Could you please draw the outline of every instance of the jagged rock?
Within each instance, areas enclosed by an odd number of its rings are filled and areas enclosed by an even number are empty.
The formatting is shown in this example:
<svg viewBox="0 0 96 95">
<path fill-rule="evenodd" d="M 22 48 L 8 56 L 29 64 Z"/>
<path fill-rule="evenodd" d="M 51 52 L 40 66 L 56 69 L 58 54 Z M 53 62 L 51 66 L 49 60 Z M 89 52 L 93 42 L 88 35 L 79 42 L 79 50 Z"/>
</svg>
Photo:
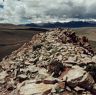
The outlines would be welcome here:
<svg viewBox="0 0 96 95">
<path fill-rule="evenodd" d="M 93 56 L 92 59 L 92 61 L 96 63 L 96 56 Z"/>
<path fill-rule="evenodd" d="M 29 71 L 32 73 L 34 73 L 38 72 L 39 68 L 33 65 L 29 65 L 27 69 Z"/>
<path fill-rule="evenodd" d="M 7 87 L 7 91 L 11 91 L 10 92 L 14 90 L 14 89 L 13 85 L 9 84 L 11 85 L 7 85 L 6 89 Z"/>
<path fill-rule="evenodd" d="M 68 61 L 67 59 L 66 62 L 70 62 L 75 63 L 77 60 L 76 61 L 77 57 L 78 56 L 73 56 L 75 57 L 68 57 Z"/>
<path fill-rule="evenodd" d="M 67 29 L 68 30 L 62 29 L 54 29 L 56 30 L 51 30 L 45 33 L 41 33 L 34 35 L 31 41 L 27 43 L 25 43 L 22 47 L 15 51 L 10 55 L 3 59 L 3 60 L 0 64 L 0 84 L 3 84 L 0 88 L 1 91 L 3 89 L 2 94 L 3 92 L 7 95 L 34 95 L 32 94 L 41 95 L 84 95 L 85 91 L 88 95 L 96 94 L 96 56 L 90 46 L 88 39 L 85 37 L 79 38 L 74 31 Z M 4 91 L 8 90 L 8 92 L 4 92 Z M 82 91 L 82 93 L 78 92 Z M 7 86 L 6 87 L 6 88 L 3 87 Z M 2 95 L 1 92 L 0 95 Z M 10 80 L 12 79 L 13 81 Z"/>
<path fill-rule="evenodd" d="M 55 86 L 52 84 L 47 84 L 41 83 L 37 84 L 33 82 L 35 81 L 30 80 L 28 81 L 26 81 L 19 85 L 18 86 L 18 90 L 20 94 L 21 95 L 33 95 L 34 94 L 39 95 L 43 95 L 43 93 L 44 93 L 49 90 L 50 90 Z"/>
<path fill-rule="evenodd" d="M 82 92 L 86 90 L 77 86 L 74 88 L 77 92 L 81 92 L 80 91 Z"/>
<path fill-rule="evenodd" d="M 31 63 L 27 61 L 26 60 L 24 64 L 26 65 L 30 65 Z"/>
<path fill-rule="evenodd" d="M 96 94 L 96 83 L 93 85 L 92 92 Z"/>
<path fill-rule="evenodd" d="M 58 60 L 62 60 L 63 59 L 62 55 L 61 55 L 57 56 L 57 58 Z"/>
<path fill-rule="evenodd" d="M 0 71 L 0 84 L 4 84 L 5 83 L 5 79 L 8 74 L 7 75 L 6 71 L 2 71 L 1 73 Z"/>
<path fill-rule="evenodd" d="M 27 75 L 22 74 L 20 75 L 19 75 L 15 78 L 18 79 L 19 82 L 22 82 L 28 79 Z"/>
<path fill-rule="evenodd" d="M 10 94 L 9 92 L 9 95 L 20 95 L 17 90 L 13 90 Z"/>
<path fill-rule="evenodd" d="M 4 71 L 3 70 L 2 66 L 0 66 L 0 72 Z"/>
<path fill-rule="evenodd" d="M 53 60 L 50 64 L 48 68 L 48 70 L 53 76 L 54 77 L 59 77 L 61 72 L 64 70 L 64 67 L 62 63 L 56 60 Z"/>
<path fill-rule="evenodd" d="M 90 90 L 95 82 L 91 75 L 85 71 L 81 68 L 77 66 L 72 66 L 74 67 L 70 70 L 68 72 L 63 78 L 63 80 L 66 80 L 67 81 L 69 86 L 73 87 L 77 86 L 84 87 L 82 88 L 86 89 Z"/>
<path fill-rule="evenodd" d="M 42 69 L 39 69 L 38 73 L 46 76 L 49 76 L 48 72 L 49 71 L 44 68 L 40 68 Z"/>
</svg>

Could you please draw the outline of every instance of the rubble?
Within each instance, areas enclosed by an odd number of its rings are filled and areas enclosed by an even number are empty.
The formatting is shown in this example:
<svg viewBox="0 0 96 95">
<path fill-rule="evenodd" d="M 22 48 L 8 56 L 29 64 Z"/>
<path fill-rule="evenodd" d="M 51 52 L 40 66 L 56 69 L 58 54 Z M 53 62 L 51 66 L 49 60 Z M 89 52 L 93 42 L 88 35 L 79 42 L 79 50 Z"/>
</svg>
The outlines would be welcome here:
<svg viewBox="0 0 96 95">
<path fill-rule="evenodd" d="M 20 88 L 18 88 L 21 95 L 34 95 L 34 94 L 38 95 L 42 95 L 47 91 L 52 89 L 55 85 L 51 84 L 47 84 L 41 83 L 37 84 L 33 82 L 31 81 L 33 80 L 28 80 L 30 81 L 23 81 L 25 82 L 21 84 L 23 85 L 19 84 L 21 85 Z M 18 86 L 19 86 L 19 85 L 18 84 Z"/>
<path fill-rule="evenodd" d="M 66 80 L 69 86 L 74 87 L 78 86 L 84 88 L 85 89 L 89 89 L 90 90 L 95 82 L 91 75 L 80 67 L 76 66 L 74 66 L 70 69 L 72 70 L 69 70 L 67 74 L 63 77 L 63 80 Z"/>
<path fill-rule="evenodd" d="M 93 51 L 90 45 L 87 37 L 83 36 L 82 38 L 78 37 L 74 31 L 67 29 L 55 29 L 44 33 L 40 33 L 33 36 L 32 40 L 29 42 L 24 44 L 22 47 L 15 51 L 10 55 L 6 58 L 3 58 L 2 62 L 0 62 L 0 95 L 95 95 L 96 93 L 96 56 Z"/>
</svg>

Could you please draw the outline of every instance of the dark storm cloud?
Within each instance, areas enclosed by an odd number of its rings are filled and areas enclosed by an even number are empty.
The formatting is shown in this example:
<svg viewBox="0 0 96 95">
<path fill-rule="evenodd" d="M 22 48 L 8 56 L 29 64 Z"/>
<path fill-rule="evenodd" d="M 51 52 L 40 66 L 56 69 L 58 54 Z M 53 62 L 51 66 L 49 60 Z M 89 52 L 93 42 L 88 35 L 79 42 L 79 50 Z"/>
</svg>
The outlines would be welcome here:
<svg viewBox="0 0 96 95">
<path fill-rule="evenodd" d="M 2 8 L 4 5 L 4 8 L 2 12 L 2 14 L 0 14 L 0 18 L 1 18 L 5 19 L 1 22 L 15 23 L 16 24 L 21 23 L 34 22 L 38 23 L 39 22 L 46 22 L 63 21 L 68 21 L 76 19 L 78 20 L 95 19 L 96 19 L 96 0 L 18 0 L 20 1 L 16 0 L 5 0 L 4 2 L 1 0 L 0 0 L 0 4 Z M 25 18 L 27 19 L 24 19 Z"/>
</svg>

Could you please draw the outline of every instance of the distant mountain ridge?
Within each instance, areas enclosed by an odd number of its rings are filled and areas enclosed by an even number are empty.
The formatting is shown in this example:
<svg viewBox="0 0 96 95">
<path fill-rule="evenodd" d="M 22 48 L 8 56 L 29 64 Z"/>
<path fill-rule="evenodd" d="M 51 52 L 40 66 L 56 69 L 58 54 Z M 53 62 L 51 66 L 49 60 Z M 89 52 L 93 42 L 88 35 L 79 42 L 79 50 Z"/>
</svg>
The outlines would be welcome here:
<svg viewBox="0 0 96 95">
<path fill-rule="evenodd" d="M 39 28 L 40 29 L 41 28 L 45 29 L 46 28 L 74 28 L 87 27 L 96 27 L 96 22 L 94 21 L 72 21 L 68 22 L 56 22 L 42 23 L 35 23 L 23 24 L 19 24 L 19 25 L 4 23 L 6 24 L 1 23 L 0 26 L 0 28 L 6 29 L 4 28 L 9 29 L 7 28 L 14 29 L 26 29 L 24 30 L 28 29 L 32 29 L 30 28 L 34 29 Z"/>
<path fill-rule="evenodd" d="M 45 23 L 37 24 L 33 23 L 24 25 L 27 26 L 34 27 L 47 28 L 57 28 L 61 27 L 61 28 L 65 27 L 69 28 L 73 28 L 86 27 L 96 27 L 96 22 L 90 21 L 92 22 L 82 21 L 73 21 L 69 22 L 60 23 L 62 22 L 49 23 Z"/>
</svg>

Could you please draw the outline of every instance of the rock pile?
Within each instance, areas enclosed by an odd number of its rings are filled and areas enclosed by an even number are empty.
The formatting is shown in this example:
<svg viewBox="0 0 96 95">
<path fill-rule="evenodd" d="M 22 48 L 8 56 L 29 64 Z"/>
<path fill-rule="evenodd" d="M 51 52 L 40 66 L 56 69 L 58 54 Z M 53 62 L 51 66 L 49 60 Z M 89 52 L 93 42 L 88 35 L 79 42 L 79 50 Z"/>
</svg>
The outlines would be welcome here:
<svg viewBox="0 0 96 95">
<path fill-rule="evenodd" d="M 72 30 L 58 29 L 54 29 L 56 30 L 51 30 L 45 33 L 40 33 L 35 35 L 29 43 L 25 43 L 22 47 L 15 51 L 9 56 L 3 59 L 3 60 L 0 64 L 0 95 L 96 95 L 96 57 L 91 47 L 87 38 L 85 37 L 79 38 Z"/>
</svg>

